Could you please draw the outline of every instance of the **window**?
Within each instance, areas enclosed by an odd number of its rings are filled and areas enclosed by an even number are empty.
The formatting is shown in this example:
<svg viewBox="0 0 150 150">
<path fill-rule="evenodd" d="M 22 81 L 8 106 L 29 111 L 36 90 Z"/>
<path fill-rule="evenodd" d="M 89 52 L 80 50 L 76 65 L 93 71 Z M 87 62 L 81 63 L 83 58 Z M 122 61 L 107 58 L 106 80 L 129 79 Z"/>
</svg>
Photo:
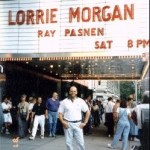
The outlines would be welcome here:
<svg viewBox="0 0 150 150">
<path fill-rule="evenodd" d="M 101 81 L 98 81 L 98 85 L 101 85 Z"/>
</svg>

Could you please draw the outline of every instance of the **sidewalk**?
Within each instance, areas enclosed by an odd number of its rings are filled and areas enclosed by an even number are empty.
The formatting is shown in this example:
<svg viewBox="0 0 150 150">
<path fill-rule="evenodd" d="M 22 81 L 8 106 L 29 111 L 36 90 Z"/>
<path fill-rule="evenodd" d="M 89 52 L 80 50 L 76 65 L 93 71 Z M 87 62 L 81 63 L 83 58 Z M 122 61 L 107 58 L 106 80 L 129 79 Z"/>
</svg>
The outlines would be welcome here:
<svg viewBox="0 0 150 150">
<path fill-rule="evenodd" d="M 20 140 L 18 148 L 14 148 L 12 143 L 12 139 L 10 136 L 4 135 L 0 135 L 0 150 L 37 150 L 66 150 L 65 141 L 65 137 L 62 135 L 58 135 L 56 138 L 46 137 L 44 139 L 40 139 L 39 135 L 38 137 L 37 135 L 36 139 L 32 141 L 27 138 L 23 139 Z M 85 142 L 86 150 L 109 150 L 109 148 L 107 148 L 107 144 L 112 142 L 112 138 L 110 138 L 106 137 L 105 133 L 105 129 L 102 127 L 98 129 L 93 129 L 93 134 L 86 136 L 85 137 Z M 133 145 L 139 145 L 139 142 L 129 141 L 129 145 L 130 147 Z M 118 149 L 121 149 L 121 142 L 119 142 L 118 147 Z M 75 147 L 74 145 L 74 150 L 77 150 L 76 145 Z M 75 145 L 75 141 L 74 144 Z"/>
</svg>

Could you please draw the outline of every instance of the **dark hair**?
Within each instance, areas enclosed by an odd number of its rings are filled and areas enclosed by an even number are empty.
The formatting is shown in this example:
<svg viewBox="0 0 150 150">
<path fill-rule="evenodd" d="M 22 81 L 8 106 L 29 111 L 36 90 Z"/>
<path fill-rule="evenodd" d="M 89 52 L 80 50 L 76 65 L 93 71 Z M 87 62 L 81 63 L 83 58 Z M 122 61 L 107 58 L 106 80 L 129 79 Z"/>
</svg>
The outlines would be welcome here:
<svg viewBox="0 0 150 150">
<path fill-rule="evenodd" d="M 116 103 L 120 103 L 121 101 L 122 100 L 118 99 L 117 98 Z"/>
<path fill-rule="evenodd" d="M 96 98 L 95 103 L 95 104 L 99 104 L 97 103 L 99 102 Z"/>
<path fill-rule="evenodd" d="M 22 94 L 21 97 L 22 98 L 23 97 L 27 97 L 27 95 L 26 94 Z"/>
<path fill-rule="evenodd" d="M 3 102 L 6 98 L 7 99 L 9 98 L 7 96 L 3 96 L 2 99 Z"/>
<path fill-rule="evenodd" d="M 146 95 L 144 95 L 143 98 L 142 103 L 145 104 L 149 104 L 149 97 Z"/>
<path fill-rule="evenodd" d="M 123 100 L 121 100 L 120 105 L 121 108 L 127 108 L 127 101 Z"/>
<path fill-rule="evenodd" d="M 112 99 L 112 97 L 110 97 L 109 96 L 108 101 L 111 101 Z"/>
<path fill-rule="evenodd" d="M 93 107 L 96 103 L 96 101 L 93 101 Z"/>
<path fill-rule="evenodd" d="M 92 96 L 90 95 L 88 95 L 85 97 L 86 99 L 90 97 L 92 98 Z"/>
<path fill-rule="evenodd" d="M 128 97 L 127 100 L 128 102 L 134 99 L 130 97 Z"/>
<path fill-rule="evenodd" d="M 37 96 L 36 100 L 38 100 L 38 98 L 42 98 L 41 99 L 43 98 L 41 96 Z"/>
</svg>

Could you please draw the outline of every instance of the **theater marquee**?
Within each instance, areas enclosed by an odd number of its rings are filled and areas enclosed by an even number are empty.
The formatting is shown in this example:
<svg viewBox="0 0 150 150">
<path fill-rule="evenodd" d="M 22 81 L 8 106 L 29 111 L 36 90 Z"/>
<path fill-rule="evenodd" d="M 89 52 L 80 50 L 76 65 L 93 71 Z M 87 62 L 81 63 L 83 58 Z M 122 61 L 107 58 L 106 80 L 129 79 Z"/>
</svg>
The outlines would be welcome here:
<svg viewBox="0 0 150 150">
<path fill-rule="evenodd" d="M 19 0 L 21 1 L 15 0 L 11 1 L 0 1 L 0 53 L 47 53 L 70 52 L 107 52 L 119 55 L 123 52 L 129 52 L 134 51 L 142 53 L 148 51 L 149 47 L 149 0 L 142 1 L 144 0 L 123 1 L 125 0 L 116 1 L 112 0 L 74 0 L 57 0 L 53 1 L 49 0 L 38 0 L 40 1 L 32 0 Z"/>
</svg>

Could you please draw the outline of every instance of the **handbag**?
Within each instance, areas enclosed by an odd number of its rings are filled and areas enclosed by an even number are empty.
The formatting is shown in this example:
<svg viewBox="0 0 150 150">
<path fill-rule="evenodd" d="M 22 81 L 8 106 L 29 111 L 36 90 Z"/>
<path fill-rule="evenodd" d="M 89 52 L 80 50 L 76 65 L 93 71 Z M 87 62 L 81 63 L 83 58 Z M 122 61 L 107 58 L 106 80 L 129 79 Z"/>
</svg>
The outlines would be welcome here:
<svg viewBox="0 0 150 150">
<path fill-rule="evenodd" d="M 135 111 L 132 111 L 131 116 L 132 119 L 135 125 L 139 124 L 137 122 L 137 115 Z"/>
</svg>

